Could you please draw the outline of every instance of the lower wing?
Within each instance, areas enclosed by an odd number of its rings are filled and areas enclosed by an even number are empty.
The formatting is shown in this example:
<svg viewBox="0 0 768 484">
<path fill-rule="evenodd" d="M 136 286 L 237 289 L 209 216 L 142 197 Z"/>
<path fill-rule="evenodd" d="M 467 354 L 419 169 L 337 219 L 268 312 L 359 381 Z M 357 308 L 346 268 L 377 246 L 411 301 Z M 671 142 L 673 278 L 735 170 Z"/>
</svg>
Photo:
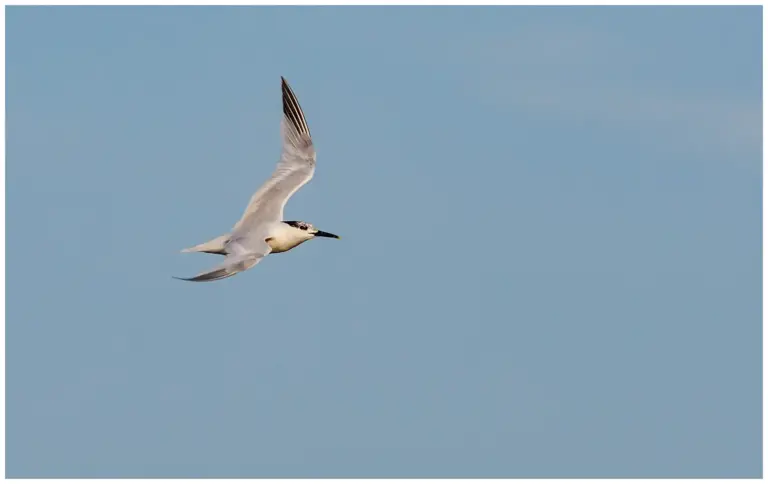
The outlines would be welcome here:
<svg viewBox="0 0 768 484">
<path fill-rule="evenodd" d="M 190 278 L 173 277 L 176 279 L 197 282 L 207 282 L 214 281 L 230 277 L 251 268 L 263 259 L 266 254 L 245 253 L 247 254 L 232 254 L 227 256 L 222 263 L 209 270 Z"/>
</svg>

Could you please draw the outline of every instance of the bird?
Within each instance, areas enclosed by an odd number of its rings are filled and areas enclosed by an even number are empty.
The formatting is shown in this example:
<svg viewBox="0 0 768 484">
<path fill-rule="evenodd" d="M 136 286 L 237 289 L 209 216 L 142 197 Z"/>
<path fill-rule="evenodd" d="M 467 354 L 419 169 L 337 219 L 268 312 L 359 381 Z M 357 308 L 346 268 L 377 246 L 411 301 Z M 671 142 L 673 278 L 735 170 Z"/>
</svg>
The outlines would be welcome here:
<svg viewBox="0 0 768 484">
<path fill-rule="evenodd" d="M 281 76 L 283 117 L 281 122 L 282 148 L 281 156 L 272 175 L 252 196 L 243 214 L 229 233 L 181 251 L 187 253 L 201 252 L 226 256 L 219 265 L 190 278 L 173 277 L 180 280 L 198 282 L 209 282 L 228 278 L 253 267 L 269 254 L 286 252 L 309 240 L 319 237 L 341 239 L 338 235 L 319 230 L 308 222 L 293 220 L 283 220 L 284 207 L 291 196 L 313 177 L 316 164 L 316 151 L 304 113 L 295 94 L 285 78 Z"/>
</svg>

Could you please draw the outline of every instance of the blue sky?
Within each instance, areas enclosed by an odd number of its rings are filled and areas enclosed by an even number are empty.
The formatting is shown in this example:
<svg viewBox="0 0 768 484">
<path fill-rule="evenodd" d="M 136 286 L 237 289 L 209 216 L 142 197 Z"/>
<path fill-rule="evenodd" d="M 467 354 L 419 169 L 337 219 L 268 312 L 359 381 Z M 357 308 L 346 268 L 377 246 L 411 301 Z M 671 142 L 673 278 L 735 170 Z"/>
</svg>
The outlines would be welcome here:
<svg viewBox="0 0 768 484">
<path fill-rule="evenodd" d="M 31 8 L 9 7 L 6 14 L 7 209 L 6 462 L 8 477 L 753 477 L 761 476 L 761 7 L 487 8 Z M 239 217 L 253 191 L 270 175 L 279 154 L 280 74 L 290 81 L 304 108 L 319 153 L 316 177 L 288 202 L 286 218 L 304 220 L 344 238 L 312 241 L 286 254 L 270 256 L 251 271 L 212 284 L 173 281 L 216 264 L 215 256 L 177 252 L 225 232 Z"/>
</svg>

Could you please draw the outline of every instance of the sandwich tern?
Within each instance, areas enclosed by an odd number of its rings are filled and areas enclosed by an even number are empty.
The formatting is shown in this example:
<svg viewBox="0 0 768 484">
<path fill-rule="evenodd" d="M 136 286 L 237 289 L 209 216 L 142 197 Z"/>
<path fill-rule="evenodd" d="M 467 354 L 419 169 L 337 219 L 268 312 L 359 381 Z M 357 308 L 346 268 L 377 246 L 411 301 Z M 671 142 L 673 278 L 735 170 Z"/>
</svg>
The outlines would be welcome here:
<svg viewBox="0 0 768 484">
<path fill-rule="evenodd" d="M 269 254 L 287 251 L 314 237 L 341 238 L 336 235 L 319 230 L 309 223 L 301 221 L 283 221 L 283 212 L 285 204 L 292 195 L 312 178 L 316 163 L 316 153 L 304 114 L 293 91 L 285 79 L 281 76 L 283 113 L 281 128 L 283 141 L 281 157 L 270 179 L 255 192 L 243 214 L 230 233 L 222 235 L 202 244 L 182 250 L 182 252 L 200 252 L 225 255 L 223 262 L 217 266 L 190 278 L 174 278 L 194 282 L 214 281 L 230 277 L 251 268 Z"/>
</svg>

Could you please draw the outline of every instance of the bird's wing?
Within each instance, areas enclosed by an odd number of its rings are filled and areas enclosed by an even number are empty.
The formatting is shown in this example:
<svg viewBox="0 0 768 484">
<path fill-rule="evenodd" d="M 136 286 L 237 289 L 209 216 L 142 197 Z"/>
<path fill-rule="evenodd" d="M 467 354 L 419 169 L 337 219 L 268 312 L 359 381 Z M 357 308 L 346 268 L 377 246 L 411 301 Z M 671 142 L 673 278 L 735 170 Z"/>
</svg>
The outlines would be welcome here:
<svg viewBox="0 0 768 484">
<path fill-rule="evenodd" d="M 191 278 L 184 278 L 174 277 L 177 279 L 196 282 L 207 282 L 227 278 L 251 268 L 272 251 L 270 247 L 263 239 L 259 241 L 254 240 L 246 241 L 235 240 L 227 244 L 227 250 L 230 251 L 222 263 L 214 267 Z"/>
<path fill-rule="evenodd" d="M 315 169 L 316 157 L 315 150 L 304 114 L 295 95 L 285 79 L 281 77 L 282 85 L 283 117 L 281 127 L 283 142 L 281 159 L 271 177 L 252 197 L 244 213 L 233 229 L 233 233 L 239 229 L 267 222 L 282 221 L 284 207 L 287 201 L 295 192 L 312 178 Z"/>
</svg>

